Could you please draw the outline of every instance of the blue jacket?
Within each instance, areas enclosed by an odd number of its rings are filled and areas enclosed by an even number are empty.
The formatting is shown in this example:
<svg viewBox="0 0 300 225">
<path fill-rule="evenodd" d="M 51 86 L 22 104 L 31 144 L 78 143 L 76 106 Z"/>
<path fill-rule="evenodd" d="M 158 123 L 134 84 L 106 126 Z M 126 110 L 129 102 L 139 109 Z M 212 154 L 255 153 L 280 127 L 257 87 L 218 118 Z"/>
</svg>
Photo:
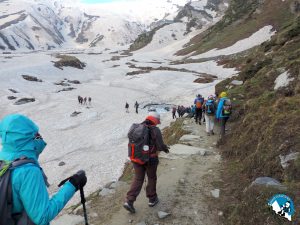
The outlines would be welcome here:
<svg viewBox="0 0 300 225">
<path fill-rule="evenodd" d="M 204 98 L 202 97 L 198 97 L 194 100 L 194 104 L 196 104 L 199 100 L 203 105 L 204 101 Z"/>
<path fill-rule="evenodd" d="M 226 97 L 223 98 L 222 97 L 219 101 L 216 114 L 216 118 L 219 119 L 227 117 L 228 117 L 230 116 L 224 115 L 223 114 L 223 106 L 226 99 L 229 99 Z"/>
<path fill-rule="evenodd" d="M 24 116 L 17 114 L 13 114 L 5 117 L 0 123 L 0 135 L 2 139 L 2 148 L 0 152 L 0 160 L 12 161 L 23 156 L 35 160 L 37 164 L 27 164 L 19 167 L 13 170 L 11 180 L 12 178 L 13 204 L 13 213 L 20 213 L 25 210 L 30 219 L 37 225 L 47 225 L 50 221 L 54 219 L 72 197 L 75 192 L 75 188 L 70 182 L 66 182 L 54 196 L 50 199 L 44 179 L 42 171 L 37 162 L 39 155 L 47 144 L 41 139 L 35 139 L 35 135 L 37 134 L 39 129 L 31 120 Z"/>
</svg>

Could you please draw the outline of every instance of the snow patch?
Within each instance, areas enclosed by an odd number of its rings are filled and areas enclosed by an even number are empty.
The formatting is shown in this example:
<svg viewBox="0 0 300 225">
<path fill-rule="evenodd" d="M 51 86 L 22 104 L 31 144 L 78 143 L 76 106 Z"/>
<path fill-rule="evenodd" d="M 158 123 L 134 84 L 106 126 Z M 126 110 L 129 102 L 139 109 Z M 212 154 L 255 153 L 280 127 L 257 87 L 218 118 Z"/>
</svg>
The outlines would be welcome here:
<svg viewBox="0 0 300 225">
<path fill-rule="evenodd" d="M 294 80 L 294 78 L 289 78 L 289 74 L 290 75 L 287 71 L 281 74 L 276 78 L 275 83 L 274 90 L 276 90 L 282 87 L 284 87 L 288 86 L 290 82 Z"/>
<path fill-rule="evenodd" d="M 229 55 L 238 53 L 244 51 L 261 44 L 262 43 L 271 39 L 271 38 L 276 32 L 277 31 L 273 31 L 272 32 L 273 28 L 271 25 L 269 25 L 262 28 L 258 31 L 253 34 L 249 37 L 245 39 L 241 40 L 237 42 L 233 45 L 229 47 L 222 49 L 213 49 L 200 55 L 189 57 L 193 59 L 205 58 L 214 57 L 224 55 Z"/>
</svg>

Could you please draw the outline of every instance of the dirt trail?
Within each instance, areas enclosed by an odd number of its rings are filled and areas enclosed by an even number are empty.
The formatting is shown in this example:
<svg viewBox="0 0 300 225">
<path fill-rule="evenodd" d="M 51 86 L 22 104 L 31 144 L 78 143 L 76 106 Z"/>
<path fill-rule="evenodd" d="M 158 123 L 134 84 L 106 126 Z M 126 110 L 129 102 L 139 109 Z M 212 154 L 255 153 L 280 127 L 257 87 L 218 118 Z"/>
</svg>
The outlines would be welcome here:
<svg viewBox="0 0 300 225">
<path fill-rule="evenodd" d="M 88 202 L 88 208 L 90 224 L 97 225 L 126 225 L 130 224 L 153 225 L 157 224 L 162 225 L 209 225 L 220 224 L 217 207 L 213 207 L 209 202 L 214 202 L 211 191 L 218 188 L 213 186 L 218 184 L 219 178 L 219 169 L 220 157 L 215 148 L 217 140 L 217 135 L 207 137 L 205 130 L 205 125 L 196 125 L 192 119 L 185 119 L 184 124 L 184 129 L 192 133 L 181 138 L 178 145 L 171 146 L 170 154 L 160 154 L 160 162 L 158 170 L 158 177 L 157 190 L 160 201 L 158 205 L 152 208 L 148 207 L 148 200 L 145 195 L 145 188 L 143 187 L 142 191 L 134 205 L 137 213 L 133 214 L 128 213 L 122 206 L 125 196 L 131 182 L 117 182 L 117 186 L 110 189 L 111 193 L 103 197 L 96 195 Z M 163 219 L 158 218 L 158 211 L 170 213 L 170 215 Z M 77 213 L 82 215 L 81 210 L 77 210 Z"/>
</svg>

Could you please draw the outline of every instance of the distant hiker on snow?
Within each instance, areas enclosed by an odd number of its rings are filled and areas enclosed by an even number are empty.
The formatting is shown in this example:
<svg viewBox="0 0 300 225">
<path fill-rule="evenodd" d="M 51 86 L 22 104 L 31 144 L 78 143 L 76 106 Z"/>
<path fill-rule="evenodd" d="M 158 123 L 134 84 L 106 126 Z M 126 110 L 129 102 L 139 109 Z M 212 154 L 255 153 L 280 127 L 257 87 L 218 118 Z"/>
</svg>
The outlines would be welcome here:
<svg viewBox="0 0 300 225">
<path fill-rule="evenodd" d="M 82 104 L 83 100 L 84 99 L 80 96 L 78 96 L 78 100 L 79 104 Z"/>
<path fill-rule="evenodd" d="M 172 118 L 175 119 L 176 119 L 176 106 L 173 106 L 172 111 Z"/>
<path fill-rule="evenodd" d="M 163 151 L 167 153 L 169 152 L 169 147 L 164 144 L 161 132 L 159 128 L 155 126 L 160 124 L 160 115 L 156 112 L 150 112 L 145 121 L 140 124 L 133 124 L 130 129 L 128 133 L 129 142 L 128 147 L 128 155 L 133 163 L 133 167 L 135 172 L 135 176 L 132 182 L 131 187 L 127 194 L 126 200 L 123 206 L 127 210 L 132 213 L 135 213 L 135 209 L 133 205 L 142 188 L 145 176 L 146 173 L 148 178 L 148 183 L 146 189 L 146 195 L 149 200 L 148 204 L 150 208 L 151 207 L 155 206 L 159 201 L 156 190 L 157 174 L 157 167 L 159 162 L 158 157 L 158 151 Z"/>
<path fill-rule="evenodd" d="M 201 125 L 202 113 L 202 108 L 204 101 L 204 97 L 203 99 L 202 95 L 198 94 L 195 100 L 194 99 L 195 111 L 195 122 L 198 123 L 199 121 L 199 125 Z"/>
<path fill-rule="evenodd" d="M 0 208 L 0 225 L 15 225 L 19 224 L 34 225 L 46 225 L 55 218 L 71 198 L 77 190 L 85 186 L 87 179 L 84 172 L 78 173 L 66 179 L 64 184 L 49 200 L 49 195 L 47 191 L 47 179 L 38 162 L 39 156 L 47 145 L 39 133 L 39 129 L 35 123 L 25 116 L 18 114 L 13 114 L 4 117 L 0 124 L 0 133 L 2 140 L 2 148 L 0 152 Z"/>
<path fill-rule="evenodd" d="M 214 130 L 213 132 L 214 127 L 214 123 L 216 107 L 215 105 L 214 98 L 212 95 L 210 95 L 204 105 L 205 116 L 206 122 L 206 129 L 207 135 L 214 135 Z"/>
<path fill-rule="evenodd" d="M 216 114 L 216 118 L 221 121 L 221 130 L 220 134 L 222 138 L 225 134 L 226 127 L 225 129 L 225 127 L 228 120 L 230 116 L 232 111 L 232 106 L 231 101 L 228 97 L 227 99 L 227 94 L 226 92 L 222 92 L 220 95 L 220 99 L 219 100 Z"/>
<path fill-rule="evenodd" d="M 91 101 L 92 99 L 93 98 L 89 97 L 88 98 L 89 105 L 91 105 Z"/>
<path fill-rule="evenodd" d="M 127 113 L 129 113 L 129 104 L 126 102 L 125 106 L 126 112 Z"/>
<path fill-rule="evenodd" d="M 84 97 L 83 102 L 84 105 L 88 104 L 87 103 L 87 97 Z"/>
<path fill-rule="evenodd" d="M 138 111 L 139 105 L 137 101 L 136 100 L 134 107 L 135 106 L 136 112 L 138 115 Z"/>
</svg>

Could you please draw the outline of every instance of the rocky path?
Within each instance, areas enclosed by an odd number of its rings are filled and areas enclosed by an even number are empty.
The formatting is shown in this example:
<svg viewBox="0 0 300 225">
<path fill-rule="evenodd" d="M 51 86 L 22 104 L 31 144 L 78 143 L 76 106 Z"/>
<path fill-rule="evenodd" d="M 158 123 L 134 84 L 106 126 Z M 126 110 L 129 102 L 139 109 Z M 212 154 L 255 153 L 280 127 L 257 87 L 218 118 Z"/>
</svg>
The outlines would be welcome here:
<svg viewBox="0 0 300 225">
<path fill-rule="evenodd" d="M 191 133 L 182 137 L 177 145 L 171 146 L 169 154 L 160 153 L 160 162 L 158 170 L 158 177 L 157 190 L 160 201 L 158 205 L 152 208 L 148 207 L 148 200 L 145 195 L 145 191 L 144 186 L 142 191 L 134 205 L 136 209 L 136 214 L 130 214 L 122 207 L 123 201 L 130 184 L 130 180 L 107 185 L 107 188 L 101 191 L 100 194 L 96 193 L 88 202 L 89 222 L 94 225 L 126 225 L 130 224 L 139 225 L 153 225 L 157 224 L 162 225 L 206 225 L 219 224 L 219 218 L 222 213 L 217 211 L 210 203 L 218 198 L 219 192 L 217 185 L 219 180 L 219 164 L 221 159 L 215 148 L 217 139 L 217 135 L 208 137 L 205 132 L 205 126 L 196 125 L 192 119 L 185 119 L 183 128 Z M 81 207 L 73 212 L 82 215 Z M 65 224 L 62 219 L 54 225 Z M 72 219 L 65 217 L 65 222 Z M 76 217 L 72 217 L 74 221 Z M 158 218 L 160 216 L 165 218 Z"/>
</svg>

